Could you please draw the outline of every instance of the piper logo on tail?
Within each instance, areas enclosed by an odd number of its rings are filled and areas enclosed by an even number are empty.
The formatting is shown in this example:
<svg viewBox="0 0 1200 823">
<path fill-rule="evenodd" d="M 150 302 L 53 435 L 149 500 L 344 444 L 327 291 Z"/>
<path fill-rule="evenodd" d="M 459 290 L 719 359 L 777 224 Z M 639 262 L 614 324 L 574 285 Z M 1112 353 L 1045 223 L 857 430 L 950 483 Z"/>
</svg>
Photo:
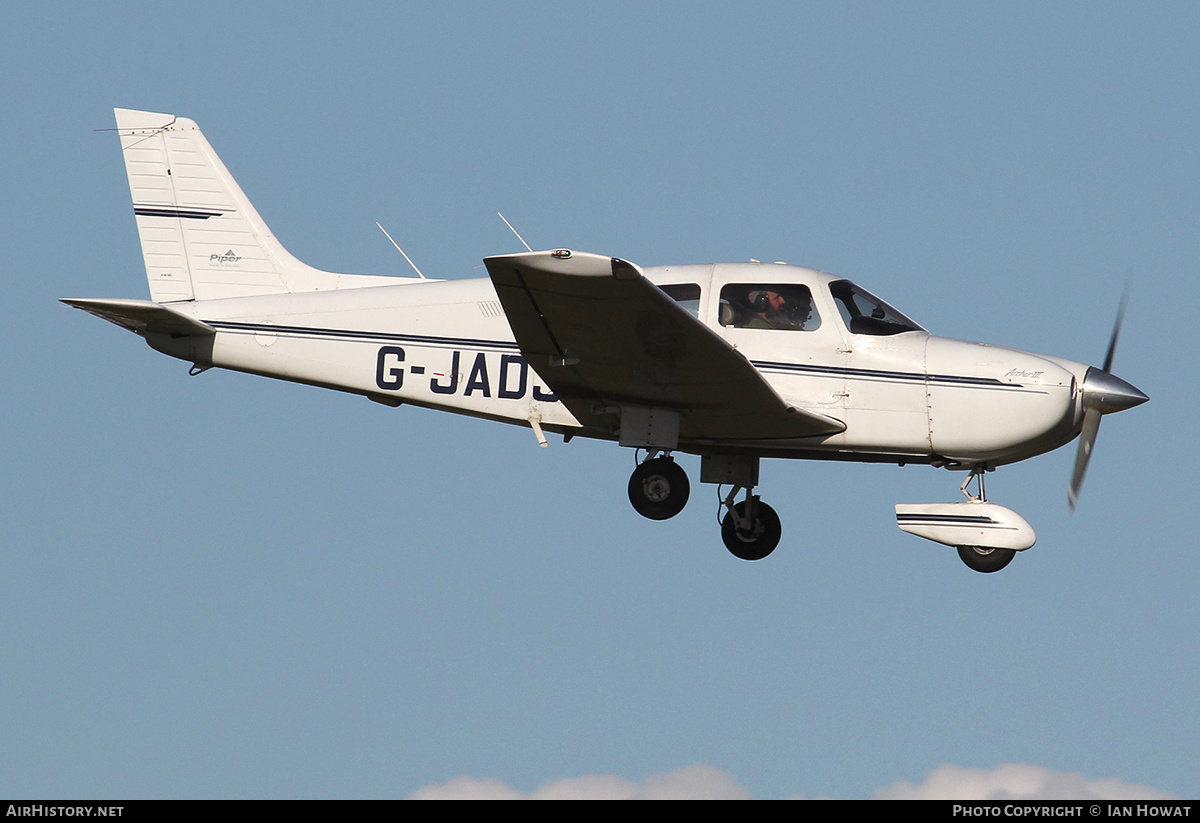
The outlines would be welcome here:
<svg viewBox="0 0 1200 823">
<path fill-rule="evenodd" d="M 215 253 L 210 255 L 210 263 L 235 263 L 241 259 L 241 257 L 234 253 L 231 249 L 224 253 Z"/>
</svg>

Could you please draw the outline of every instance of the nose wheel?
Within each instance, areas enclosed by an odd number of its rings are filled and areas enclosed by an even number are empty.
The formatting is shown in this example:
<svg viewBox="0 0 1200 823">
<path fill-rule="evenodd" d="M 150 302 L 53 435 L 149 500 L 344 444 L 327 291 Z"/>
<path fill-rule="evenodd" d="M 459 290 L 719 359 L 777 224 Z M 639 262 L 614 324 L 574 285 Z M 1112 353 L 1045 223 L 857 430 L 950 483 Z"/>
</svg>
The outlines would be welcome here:
<svg viewBox="0 0 1200 823">
<path fill-rule="evenodd" d="M 958 546 L 958 552 L 961 559 L 971 570 L 983 573 L 990 573 L 999 571 L 1007 566 L 1015 556 L 1016 552 L 1010 549 L 981 547 L 977 546 Z"/>
<path fill-rule="evenodd" d="M 686 473 L 671 457 L 652 457 L 639 464 L 630 477 L 628 488 L 629 499 L 634 509 L 644 517 L 654 520 L 666 520 L 680 513 L 688 501 L 690 493 L 690 486 Z"/>
<path fill-rule="evenodd" d="M 1012 561 L 1016 554 L 1015 550 L 1009 549 L 970 545 L 961 545 L 956 548 L 962 562 L 972 570 L 982 573 L 992 573 L 1002 570 Z M 986 463 L 974 467 L 960 488 L 969 501 L 987 503 L 987 498 L 984 483 L 984 475 L 987 470 Z M 972 478 L 978 481 L 978 495 L 972 495 L 967 490 Z"/>
</svg>

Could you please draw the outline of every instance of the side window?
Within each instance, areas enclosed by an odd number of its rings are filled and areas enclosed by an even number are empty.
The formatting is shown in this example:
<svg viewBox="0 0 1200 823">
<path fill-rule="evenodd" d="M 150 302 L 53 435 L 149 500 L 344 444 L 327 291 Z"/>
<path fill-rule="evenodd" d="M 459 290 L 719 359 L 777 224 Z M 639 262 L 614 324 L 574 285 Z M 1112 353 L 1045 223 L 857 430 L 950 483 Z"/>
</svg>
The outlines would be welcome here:
<svg viewBox="0 0 1200 823">
<path fill-rule="evenodd" d="M 811 331 L 820 327 L 821 321 L 813 303 L 811 292 L 807 286 L 796 284 L 728 284 L 722 288 L 720 299 L 720 322 L 723 327 Z"/>
<path fill-rule="evenodd" d="M 841 280 L 830 283 L 830 291 L 835 300 L 848 331 L 854 334 L 883 336 L 922 330 L 920 326 L 890 306 L 849 281 Z"/>
<path fill-rule="evenodd" d="M 699 285 L 689 283 L 660 286 L 660 289 L 691 313 L 698 318 L 699 314 L 701 291 Z"/>
</svg>

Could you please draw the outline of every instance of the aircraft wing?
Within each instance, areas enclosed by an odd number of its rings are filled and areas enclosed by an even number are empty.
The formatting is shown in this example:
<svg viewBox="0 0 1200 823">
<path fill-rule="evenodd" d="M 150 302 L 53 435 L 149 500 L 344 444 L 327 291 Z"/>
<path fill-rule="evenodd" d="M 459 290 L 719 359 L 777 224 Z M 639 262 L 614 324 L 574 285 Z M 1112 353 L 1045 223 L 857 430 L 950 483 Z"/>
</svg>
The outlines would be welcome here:
<svg viewBox="0 0 1200 823">
<path fill-rule="evenodd" d="M 834 434 L 846 429 L 841 421 L 795 407 L 780 397 L 742 354 L 643 276 L 641 269 L 624 260 L 587 253 L 559 250 L 488 257 L 485 263 L 522 354 L 579 421 L 586 426 L 612 425 L 615 408 L 624 405 L 672 409 L 681 412 L 680 437 L 696 440 L 750 440 L 805 437 Z"/>
</svg>

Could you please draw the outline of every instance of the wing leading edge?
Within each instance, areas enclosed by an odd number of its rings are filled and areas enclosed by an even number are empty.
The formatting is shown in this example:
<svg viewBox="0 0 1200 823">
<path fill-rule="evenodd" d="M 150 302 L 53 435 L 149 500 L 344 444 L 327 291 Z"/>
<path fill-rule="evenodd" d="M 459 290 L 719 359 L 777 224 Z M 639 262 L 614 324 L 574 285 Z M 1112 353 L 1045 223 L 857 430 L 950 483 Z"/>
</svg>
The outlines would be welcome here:
<svg viewBox="0 0 1200 823">
<path fill-rule="evenodd" d="M 692 440 L 752 440 L 809 437 L 833 434 L 846 430 L 842 422 L 786 403 L 739 352 L 643 276 L 641 269 L 625 260 L 580 252 L 557 250 L 488 257 L 485 263 L 523 355 L 584 426 L 610 426 L 617 406 L 640 406 L 680 411 L 680 437 Z"/>
</svg>

